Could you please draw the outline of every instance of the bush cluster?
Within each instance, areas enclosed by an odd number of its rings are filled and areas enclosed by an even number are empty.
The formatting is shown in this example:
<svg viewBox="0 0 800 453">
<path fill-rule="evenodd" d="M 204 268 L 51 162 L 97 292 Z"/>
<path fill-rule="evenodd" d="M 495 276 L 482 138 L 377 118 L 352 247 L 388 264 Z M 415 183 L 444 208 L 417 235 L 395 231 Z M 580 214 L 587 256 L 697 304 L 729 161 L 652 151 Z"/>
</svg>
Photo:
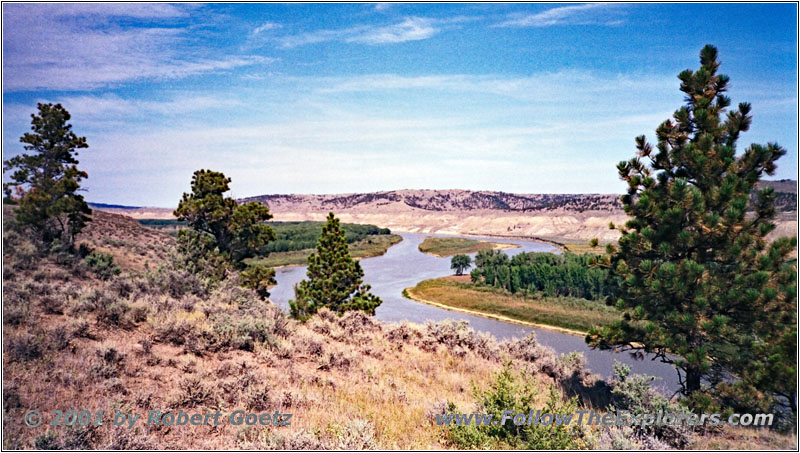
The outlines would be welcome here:
<svg viewBox="0 0 800 453">
<path fill-rule="evenodd" d="M 588 436 L 585 427 L 576 424 L 543 426 L 531 424 L 516 425 L 508 421 L 504 424 L 481 426 L 470 425 L 464 426 L 451 425 L 447 429 L 447 439 L 459 449 L 505 448 L 533 450 L 544 449 L 555 450 L 587 448 Z M 492 414 L 492 420 L 502 420 L 504 411 L 510 410 L 517 414 L 526 414 L 538 410 L 555 414 L 571 414 L 577 410 L 576 398 L 564 402 L 555 388 L 551 386 L 545 398 L 545 405 L 540 404 L 539 386 L 536 379 L 515 370 L 511 362 L 507 362 L 501 371 L 496 374 L 488 389 L 481 391 L 477 387 L 473 390 L 477 402 L 474 413 Z M 452 403 L 447 406 L 450 413 L 461 412 Z"/>
</svg>

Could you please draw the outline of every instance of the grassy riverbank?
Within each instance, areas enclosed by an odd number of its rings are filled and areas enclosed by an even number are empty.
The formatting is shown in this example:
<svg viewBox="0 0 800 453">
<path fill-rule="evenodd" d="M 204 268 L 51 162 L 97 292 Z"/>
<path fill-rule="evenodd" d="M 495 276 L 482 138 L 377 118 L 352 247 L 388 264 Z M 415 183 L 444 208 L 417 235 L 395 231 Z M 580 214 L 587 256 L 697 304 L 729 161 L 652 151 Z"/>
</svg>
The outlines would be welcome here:
<svg viewBox="0 0 800 453">
<path fill-rule="evenodd" d="M 569 297 L 545 298 L 538 299 L 514 295 L 499 289 L 475 285 L 469 282 L 469 277 L 447 277 L 422 281 L 414 287 L 406 290 L 407 297 L 424 302 L 432 302 L 451 309 L 465 311 L 489 317 L 504 318 L 531 325 L 542 325 L 571 330 L 581 335 L 594 325 L 604 325 L 618 319 L 620 315 L 615 308 L 607 306 L 601 302 Z"/>
<path fill-rule="evenodd" d="M 386 235 L 371 235 L 361 240 L 348 245 L 349 252 L 353 258 L 365 258 L 383 255 L 391 246 L 402 241 L 402 237 L 394 234 Z M 248 264 L 253 264 L 274 267 L 296 265 L 305 265 L 310 254 L 316 251 L 313 247 L 308 249 L 298 250 L 283 252 L 274 252 L 265 257 L 248 260 Z"/>
<path fill-rule="evenodd" d="M 576 243 L 572 244 L 568 243 L 564 244 L 564 248 L 568 251 L 575 254 L 581 254 L 588 253 L 600 255 L 604 254 L 605 250 L 606 244 L 600 244 L 596 246 L 592 246 L 587 243 Z"/>
<path fill-rule="evenodd" d="M 489 242 L 491 241 L 482 241 L 464 238 L 452 238 L 428 237 L 418 247 L 421 252 L 430 254 L 439 257 L 445 257 L 460 254 L 467 254 L 476 253 L 482 250 L 491 249 L 499 250 L 510 248 L 517 248 L 520 246 L 515 244 Z"/>
</svg>

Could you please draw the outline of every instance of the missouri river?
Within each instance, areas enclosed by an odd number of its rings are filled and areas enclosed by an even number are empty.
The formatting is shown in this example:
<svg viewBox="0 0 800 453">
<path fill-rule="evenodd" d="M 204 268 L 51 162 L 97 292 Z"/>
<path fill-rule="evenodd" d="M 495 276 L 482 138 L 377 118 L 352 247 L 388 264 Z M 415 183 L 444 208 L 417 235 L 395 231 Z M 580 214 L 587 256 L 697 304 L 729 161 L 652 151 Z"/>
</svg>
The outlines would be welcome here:
<svg viewBox="0 0 800 453">
<path fill-rule="evenodd" d="M 407 299 L 402 296 L 403 289 L 414 286 L 422 280 L 451 275 L 450 258 L 439 258 L 420 252 L 417 247 L 425 237 L 438 235 L 402 233 L 403 241 L 393 246 L 382 256 L 364 259 L 360 261 L 365 273 L 364 281 L 372 286 L 372 292 L 382 299 L 383 303 L 376 311 L 376 318 L 386 322 L 398 322 L 404 320 L 417 323 L 450 319 L 468 321 L 473 330 L 492 333 L 498 339 L 522 338 L 534 331 L 540 343 L 552 348 L 559 353 L 582 352 L 586 358 L 587 366 L 591 371 L 607 378 L 612 375 L 614 359 L 632 367 L 634 373 L 643 373 L 661 378 L 653 386 L 669 393 L 677 389 L 677 374 L 672 366 L 648 359 L 635 360 L 627 353 L 614 353 L 610 351 L 593 350 L 585 344 L 583 337 L 542 328 L 534 328 L 443 309 Z M 270 299 L 288 312 L 288 302 L 293 296 L 293 285 L 305 278 L 306 266 L 281 268 L 276 270 L 277 285 L 270 290 Z M 503 250 L 509 255 L 525 252 L 544 252 L 556 250 L 551 245 L 525 240 L 469 237 L 517 244 L 522 247 Z"/>
</svg>

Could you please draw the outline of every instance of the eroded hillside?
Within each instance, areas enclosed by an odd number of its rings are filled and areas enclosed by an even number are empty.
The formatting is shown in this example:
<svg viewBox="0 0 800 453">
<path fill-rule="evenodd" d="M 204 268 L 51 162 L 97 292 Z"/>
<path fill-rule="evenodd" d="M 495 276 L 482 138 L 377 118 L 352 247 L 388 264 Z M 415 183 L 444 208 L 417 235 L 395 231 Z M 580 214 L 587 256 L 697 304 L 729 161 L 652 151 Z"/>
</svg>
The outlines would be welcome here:
<svg viewBox="0 0 800 453">
<path fill-rule="evenodd" d="M 277 221 L 322 220 L 332 210 L 343 222 L 378 225 L 399 232 L 513 236 L 545 239 L 563 243 L 581 243 L 597 237 L 601 242 L 615 241 L 620 233 L 608 228 L 609 222 L 620 226 L 627 221 L 617 194 L 516 194 L 501 192 L 456 190 L 401 190 L 383 192 L 325 195 L 265 195 L 246 198 L 240 201 L 256 201 L 267 204 Z M 791 235 L 796 231 L 796 180 L 762 182 L 774 187 L 777 194 L 778 226 L 772 237 Z M 99 206 L 95 208 L 136 218 L 172 218 L 172 210 L 161 208 L 136 208 Z"/>
</svg>

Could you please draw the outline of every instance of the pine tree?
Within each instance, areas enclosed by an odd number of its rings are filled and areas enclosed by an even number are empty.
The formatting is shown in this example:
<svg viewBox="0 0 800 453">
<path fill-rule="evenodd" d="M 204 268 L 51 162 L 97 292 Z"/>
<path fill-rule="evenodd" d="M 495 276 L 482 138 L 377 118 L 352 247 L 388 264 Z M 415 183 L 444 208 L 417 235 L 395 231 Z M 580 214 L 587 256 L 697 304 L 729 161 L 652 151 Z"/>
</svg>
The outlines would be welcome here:
<svg viewBox="0 0 800 453">
<path fill-rule="evenodd" d="M 82 195 L 77 194 L 81 180 L 88 177 L 87 173 L 78 169 L 77 149 L 88 148 L 85 137 L 78 137 L 71 129 L 69 112 L 59 104 L 40 104 L 38 105 L 39 115 L 32 114 L 32 133 L 25 133 L 19 140 L 25 144 L 24 149 L 35 153 L 16 156 L 5 162 L 4 172 L 14 170 L 10 182 L 4 184 L 5 198 L 11 200 L 11 188 L 16 187 L 19 198 L 15 219 L 16 226 L 28 230 L 40 246 L 48 246 L 57 240 L 63 245 L 70 245 L 89 219 L 90 210 Z"/>
<path fill-rule="evenodd" d="M 180 221 L 187 221 L 190 231 L 182 230 L 179 234 L 179 242 L 194 249 L 200 248 L 217 251 L 235 266 L 241 268 L 245 259 L 254 256 L 262 246 L 274 239 L 274 232 L 265 222 L 272 218 L 268 207 L 256 202 L 252 202 L 239 205 L 234 199 L 223 195 L 228 191 L 231 180 L 222 173 L 209 170 L 199 170 L 194 173 L 191 185 L 192 192 L 184 194 L 174 214 Z"/>
<path fill-rule="evenodd" d="M 254 202 L 239 204 L 233 198 L 225 196 L 231 180 L 222 173 L 209 170 L 199 170 L 194 173 L 191 186 L 192 193 L 184 193 L 174 214 L 179 220 L 186 221 L 189 228 L 178 232 L 178 248 L 185 268 L 212 283 L 223 280 L 232 268 L 239 270 L 243 286 L 253 288 L 263 299 L 269 296 L 268 287 L 275 284 L 273 269 L 255 265 L 246 265 L 245 260 L 256 255 L 262 247 L 275 238 L 272 228 L 264 222 L 273 218 L 267 206 Z"/>
<path fill-rule="evenodd" d="M 326 307 L 335 312 L 341 314 L 349 310 L 361 310 L 373 315 L 377 307 L 382 303 L 381 299 L 369 292 L 370 286 L 362 283 L 364 273 L 359 263 L 351 258 L 347 245 L 345 232 L 340 228 L 340 221 L 330 212 L 317 244 L 316 251 L 309 256 L 308 261 L 307 279 L 300 282 L 295 287 L 295 300 L 290 301 L 290 310 L 293 317 L 303 320 L 307 319 L 322 307 Z"/>
<path fill-rule="evenodd" d="M 603 262 L 621 282 L 616 305 L 624 311 L 624 319 L 609 326 L 591 330 L 586 340 L 595 347 L 649 352 L 677 367 L 683 394 L 699 408 L 720 402 L 726 406 L 774 404 L 782 394 L 794 404 L 796 375 L 796 265 L 787 260 L 796 245 L 796 238 L 779 238 L 768 245 L 764 237 L 774 229 L 774 191 L 769 186 L 757 191 L 757 183 L 764 174 L 773 176 L 778 158 L 786 153 L 778 144 L 751 145 L 737 156 L 736 144 L 740 133 L 747 131 L 752 121 L 750 104 L 742 103 L 729 113 L 730 100 L 725 94 L 729 78 L 718 73 L 717 49 L 709 45 L 701 50 L 699 71 L 685 70 L 678 75 L 687 103 L 656 129 L 657 144 L 654 148 L 642 135 L 636 139 L 637 157 L 617 165 L 621 178 L 628 183 L 628 193 L 621 198 L 625 211 L 631 218 L 624 227 L 617 247 L 609 245 Z M 749 393 L 737 398 L 732 386 Z"/>
</svg>

